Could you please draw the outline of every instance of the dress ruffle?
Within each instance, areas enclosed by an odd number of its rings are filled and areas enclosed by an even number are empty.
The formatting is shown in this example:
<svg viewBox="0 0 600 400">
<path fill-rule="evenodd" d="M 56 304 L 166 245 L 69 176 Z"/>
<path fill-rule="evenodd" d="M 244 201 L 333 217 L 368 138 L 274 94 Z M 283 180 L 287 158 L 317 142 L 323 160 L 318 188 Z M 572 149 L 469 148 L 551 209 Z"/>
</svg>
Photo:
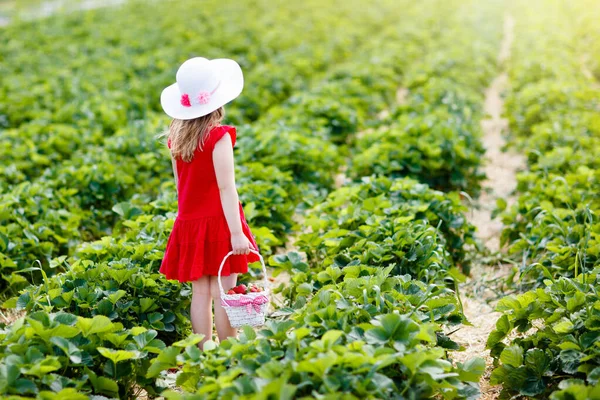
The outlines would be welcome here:
<svg viewBox="0 0 600 400">
<path fill-rule="evenodd" d="M 168 279 L 177 280 L 181 282 L 187 282 L 196 280 L 205 275 L 217 276 L 219 267 L 224 257 L 231 249 L 230 233 L 224 215 L 222 216 L 204 217 L 192 219 L 184 219 L 177 217 L 167 243 L 164 257 L 160 270 Z M 247 255 L 233 255 L 228 258 L 223 268 L 221 276 L 227 276 L 233 273 L 248 273 L 248 263 L 259 261 L 258 255 L 251 253 Z M 258 248 L 244 217 L 242 209 L 240 204 L 242 228 L 245 235 L 250 241 L 254 249 Z"/>
</svg>

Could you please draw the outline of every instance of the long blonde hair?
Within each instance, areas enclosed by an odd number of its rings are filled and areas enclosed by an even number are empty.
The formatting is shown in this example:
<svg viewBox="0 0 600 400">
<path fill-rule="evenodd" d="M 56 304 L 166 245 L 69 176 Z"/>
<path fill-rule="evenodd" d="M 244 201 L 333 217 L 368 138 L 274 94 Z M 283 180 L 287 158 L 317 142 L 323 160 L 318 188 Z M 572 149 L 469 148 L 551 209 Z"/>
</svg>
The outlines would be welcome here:
<svg viewBox="0 0 600 400">
<path fill-rule="evenodd" d="M 193 158 L 196 149 L 202 150 L 207 137 L 210 130 L 221 123 L 225 115 L 224 107 L 221 107 L 211 113 L 201 117 L 189 120 L 173 119 L 167 131 L 162 136 L 167 136 L 170 141 L 170 149 L 172 154 L 175 159 L 181 159 L 186 162 L 190 162 Z"/>
</svg>

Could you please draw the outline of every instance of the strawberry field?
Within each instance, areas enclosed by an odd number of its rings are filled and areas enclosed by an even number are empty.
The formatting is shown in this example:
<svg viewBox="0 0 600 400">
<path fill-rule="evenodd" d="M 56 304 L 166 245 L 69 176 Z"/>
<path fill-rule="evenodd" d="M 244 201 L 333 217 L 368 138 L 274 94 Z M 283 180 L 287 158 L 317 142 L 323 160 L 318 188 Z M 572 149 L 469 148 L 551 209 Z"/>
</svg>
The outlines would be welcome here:
<svg viewBox="0 0 600 400">
<path fill-rule="evenodd" d="M 430 0 L 356 0 L 152 2 L 133 0 L 92 6 L 82 1 L 36 17 L 37 2 L 0 2 L 0 244 L 0 398 L 77 399 L 425 399 L 600 399 L 600 6 L 593 0 L 520 1 Z M 243 327 L 236 339 L 208 341 L 201 351 L 189 321 L 191 285 L 166 280 L 158 270 L 177 211 L 177 194 L 167 146 L 157 137 L 171 122 L 160 110 L 159 93 L 172 81 L 179 63 L 196 55 L 235 58 L 243 68 L 246 82 L 242 95 L 226 107 L 226 123 L 237 126 L 236 180 L 244 212 L 268 265 L 273 298 L 264 327 Z M 259 264 L 239 280 L 250 291 L 258 291 L 262 272 Z"/>
</svg>

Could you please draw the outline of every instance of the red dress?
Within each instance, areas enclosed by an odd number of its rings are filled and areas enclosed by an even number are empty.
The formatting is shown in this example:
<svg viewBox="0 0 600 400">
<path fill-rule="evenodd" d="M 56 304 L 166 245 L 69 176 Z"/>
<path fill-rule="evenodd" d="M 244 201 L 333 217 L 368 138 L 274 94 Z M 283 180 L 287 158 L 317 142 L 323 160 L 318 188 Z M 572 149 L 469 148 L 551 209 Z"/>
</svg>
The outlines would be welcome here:
<svg viewBox="0 0 600 400">
<path fill-rule="evenodd" d="M 217 275 L 220 264 L 227 253 L 232 250 L 230 231 L 221 204 L 220 195 L 213 164 L 213 150 L 215 145 L 226 133 L 230 134 L 234 146 L 236 139 L 235 126 L 217 126 L 210 131 L 202 150 L 197 149 L 190 163 L 177 159 L 178 193 L 178 214 L 167 243 L 164 257 L 160 269 L 167 279 L 175 279 L 181 282 L 193 281 L 205 275 Z M 223 268 L 222 276 L 227 276 L 231 273 L 247 273 L 248 263 L 258 261 L 259 257 L 251 252 L 249 255 L 233 255 L 228 258 Z M 239 206 L 243 232 L 250 241 L 254 249 L 258 248 L 245 219 L 241 202 Z"/>
</svg>

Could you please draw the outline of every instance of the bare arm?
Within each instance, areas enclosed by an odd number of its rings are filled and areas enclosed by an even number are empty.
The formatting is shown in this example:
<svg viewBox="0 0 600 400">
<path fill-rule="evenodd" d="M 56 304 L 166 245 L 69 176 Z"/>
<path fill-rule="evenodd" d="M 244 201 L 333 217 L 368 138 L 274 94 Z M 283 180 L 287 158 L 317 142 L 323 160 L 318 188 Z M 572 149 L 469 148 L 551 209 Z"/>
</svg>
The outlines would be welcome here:
<svg viewBox="0 0 600 400">
<path fill-rule="evenodd" d="M 235 183 L 235 178 L 233 148 L 231 138 L 229 134 L 225 134 L 215 145 L 213 152 L 213 162 L 223 210 L 231 235 L 232 247 L 235 254 L 249 254 L 250 243 L 243 233 L 239 208 L 239 198 Z"/>
</svg>

